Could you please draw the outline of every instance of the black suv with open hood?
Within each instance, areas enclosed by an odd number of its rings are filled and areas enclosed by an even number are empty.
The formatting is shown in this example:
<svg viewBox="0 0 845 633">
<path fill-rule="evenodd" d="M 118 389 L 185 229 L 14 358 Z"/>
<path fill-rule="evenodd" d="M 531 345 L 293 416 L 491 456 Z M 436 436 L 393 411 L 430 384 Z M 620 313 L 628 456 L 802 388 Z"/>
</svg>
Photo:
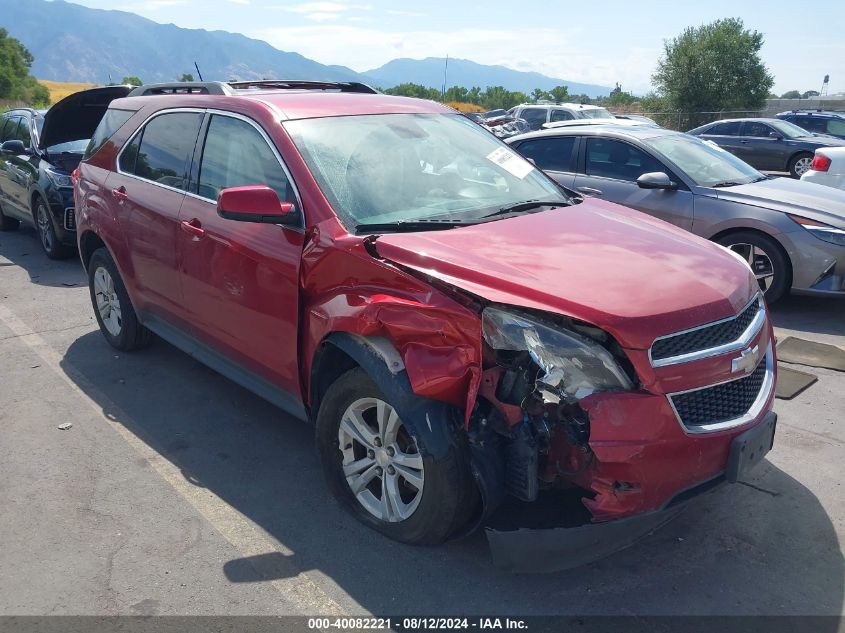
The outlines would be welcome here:
<svg viewBox="0 0 845 633">
<path fill-rule="evenodd" d="M 71 174 L 82 158 L 91 142 L 91 138 L 112 100 L 126 96 L 132 88 L 128 86 L 110 86 L 77 92 L 60 101 L 46 111 L 25 108 L 6 111 L 0 118 L 0 230 L 15 230 L 22 221 L 35 227 L 47 256 L 54 259 L 65 257 L 72 253 L 76 242 L 74 207 Z M 126 119 L 113 122 L 119 127 Z"/>
</svg>

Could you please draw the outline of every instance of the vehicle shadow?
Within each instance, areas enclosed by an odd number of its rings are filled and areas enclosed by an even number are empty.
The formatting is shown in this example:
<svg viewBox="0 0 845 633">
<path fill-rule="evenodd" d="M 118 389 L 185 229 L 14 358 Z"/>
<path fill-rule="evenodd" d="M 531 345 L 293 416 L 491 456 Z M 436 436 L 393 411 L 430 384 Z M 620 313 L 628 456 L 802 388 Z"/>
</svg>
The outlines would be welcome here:
<svg viewBox="0 0 845 633">
<path fill-rule="evenodd" d="M 757 470 L 750 486 L 736 485 L 703 498 L 671 523 L 629 549 L 598 562 L 569 571 L 542 575 L 511 575 L 493 567 L 484 536 L 479 534 L 435 548 L 411 547 L 392 542 L 356 522 L 332 500 L 322 479 L 309 425 L 293 419 L 161 341 L 141 353 L 115 355 L 97 331 L 76 339 L 63 358 L 64 371 L 114 418 L 176 466 L 192 484 L 205 487 L 281 542 L 293 554 L 269 553 L 227 561 L 219 571 L 232 583 L 261 583 L 312 569 L 327 577 L 365 609 L 378 615 L 475 614 L 483 615 L 574 614 L 841 614 L 845 567 L 832 521 L 811 491 L 766 460 Z M 837 630 L 838 619 L 830 619 L 831 631 Z"/>
<path fill-rule="evenodd" d="M 79 259 L 75 254 L 63 260 L 50 260 L 43 251 L 37 234 L 34 229 L 22 225 L 17 231 L 0 233 L 0 256 L 12 263 L 0 262 L 0 266 L 17 266 L 29 273 L 30 282 L 45 286 L 58 287 L 75 287 L 87 285 L 87 280 Z"/>
<path fill-rule="evenodd" d="M 770 311 L 773 323 L 776 327 L 799 331 L 845 337 L 845 299 L 794 295 L 788 295 L 770 307 Z"/>
</svg>

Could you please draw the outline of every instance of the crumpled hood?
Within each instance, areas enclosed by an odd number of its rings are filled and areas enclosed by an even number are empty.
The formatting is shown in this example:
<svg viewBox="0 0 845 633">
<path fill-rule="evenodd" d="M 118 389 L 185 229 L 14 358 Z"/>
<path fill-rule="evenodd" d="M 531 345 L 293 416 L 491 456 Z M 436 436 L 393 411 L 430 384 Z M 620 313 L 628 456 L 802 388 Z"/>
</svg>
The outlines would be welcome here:
<svg viewBox="0 0 845 633">
<path fill-rule="evenodd" d="M 63 143 L 91 138 L 113 99 L 125 97 L 133 88 L 123 85 L 89 89 L 71 94 L 52 106 L 44 115 L 44 123 L 39 136 L 39 147 L 43 149 Z"/>
<path fill-rule="evenodd" d="M 771 209 L 798 215 L 839 227 L 845 229 L 845 191 L 815 183 L 781 177 L 722 189 L 711 189 L 709 195 L 725 200 Z"/>
<path fill-rule="evenodd" d="M 581 204 L 477 225 L 440 231 L 384 234 L 378 237 L 375 246 L 380 257 L 425 273 L 493 302 L 560 313 L 595 324 L 611 333 L 625 348 L 648 349 L 655 337 L 734 315 L 759 290 L 748 268 L 725 249 L 671 225 L 635 211 L 604 201 L 586 198 Z"/>
</svg>

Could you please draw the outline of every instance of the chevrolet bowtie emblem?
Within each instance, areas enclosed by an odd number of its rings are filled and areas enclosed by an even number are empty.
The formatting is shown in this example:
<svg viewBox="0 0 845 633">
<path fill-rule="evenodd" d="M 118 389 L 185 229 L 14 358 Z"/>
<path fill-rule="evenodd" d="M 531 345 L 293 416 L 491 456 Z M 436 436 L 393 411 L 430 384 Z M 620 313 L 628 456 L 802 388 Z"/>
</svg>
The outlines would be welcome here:
<svg viewBox="0 0 845 633">
<path fill-rule="evenodd" d="M 748 348 L 742 351 L 740 356 L 732 360 L 731 365 L 731 369 L 732 373 L 737 373 L 742 372 L 747 374 L 752 372 L 757 367 L 759 358 L 759 346 L 755 346 L 754 348 Z"/>
</svg>

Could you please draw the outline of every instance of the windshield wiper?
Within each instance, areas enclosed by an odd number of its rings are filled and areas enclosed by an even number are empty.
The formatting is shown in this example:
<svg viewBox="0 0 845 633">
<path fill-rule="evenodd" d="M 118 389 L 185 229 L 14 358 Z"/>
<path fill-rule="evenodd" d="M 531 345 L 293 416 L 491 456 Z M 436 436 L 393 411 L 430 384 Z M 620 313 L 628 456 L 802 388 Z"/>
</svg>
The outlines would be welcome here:
<svg viewBox="0 0 845 633">
<path fill-rule="evenodd" d="M 741 183 L 733 181 L 723 181 L 710 185 L 710 187 L 715 188 L 720 188 L 738 186 L 742 184 L 747 184 L 745 183 Z"/>
<path fill-rule="evenodd" d="M 503 206 L 496 211 L 481 217 L 486 218 L 513 213 L 517 213 L 541 207 L 553 207 L 567 206 L 571 205 L 571 201 L 561 200 L 552 200 L 542 201 L 538 199 L 532 199 Z"/>
<path fill-rule="evenodd" d="M 369 223 L 363 223 L 355 226 L 356 233 L 367 232 L 408 232 L 434 230 L 442 230 L 454 228 L 458 226 L 466 226 L 479 223 L 475 220 L 457 220 L 420 219 L 418 220 L 400 220 L 391 222 Z"/>
</svg>

